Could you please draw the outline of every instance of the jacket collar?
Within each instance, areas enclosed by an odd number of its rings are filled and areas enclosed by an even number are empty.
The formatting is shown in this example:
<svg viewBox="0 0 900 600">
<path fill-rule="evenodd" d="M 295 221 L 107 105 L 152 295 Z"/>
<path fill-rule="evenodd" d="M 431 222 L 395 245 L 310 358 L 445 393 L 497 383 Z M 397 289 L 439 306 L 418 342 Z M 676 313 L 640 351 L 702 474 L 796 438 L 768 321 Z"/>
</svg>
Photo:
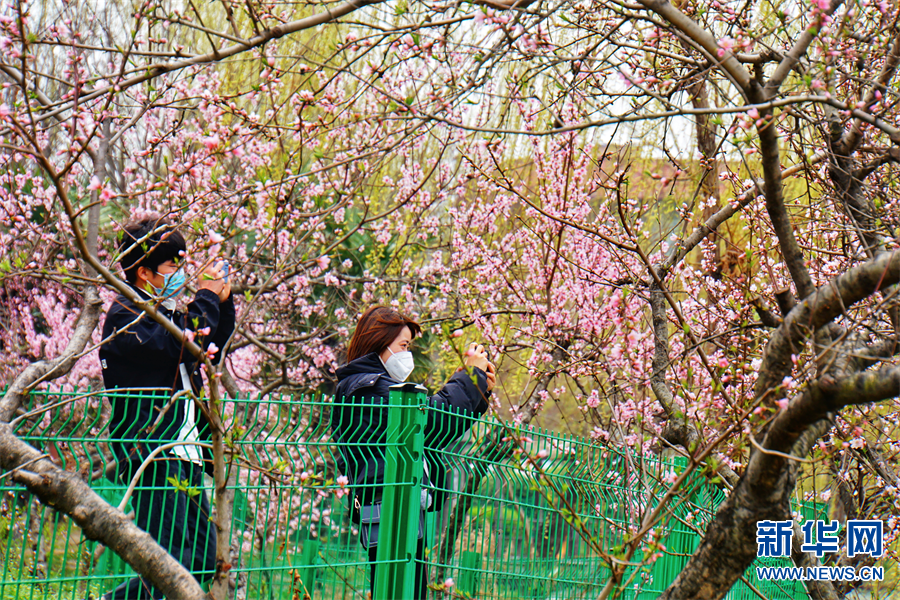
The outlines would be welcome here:
<svg viewBox="0 0 900 600">
<path fill-rule="evenodd" d="M 377 352 L 372 353 L 362 356 L 339 368 L 335 373 L 338 379 L 342 380 L 351 376 L 364 374 L 367 375 L 387 375 L 387 372 Z"/>
<path fill-rule="evenodd" d="M 148 292 L 129 282 L 125 281 L 125 282 L 143 301 L 151 301 L 155 298 L 148 293 Z M 160 303 L 155 305 L 157 311 L 161 312 L 166 316 L 170 318 L 174 311 L 167 308 L 162 304 Z M 133 307 L 134 306 L 130 299 L 120 294 L 118 297 L 118 302 L 124 306 Z"/>
<path fill-rule="evenodd" d="M 128 282 L 129 287 L 130 287 L 144 300 L 151 300 L 152 298 L 149 293 L 135 285 Z"/>
</svg>

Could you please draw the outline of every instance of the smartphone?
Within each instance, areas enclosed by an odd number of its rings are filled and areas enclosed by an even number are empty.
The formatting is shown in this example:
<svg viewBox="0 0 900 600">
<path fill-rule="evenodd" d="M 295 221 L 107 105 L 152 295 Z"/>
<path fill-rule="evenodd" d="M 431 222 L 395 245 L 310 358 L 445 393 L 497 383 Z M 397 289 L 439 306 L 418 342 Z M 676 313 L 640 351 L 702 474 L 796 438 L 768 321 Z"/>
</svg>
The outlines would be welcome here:
<svg viewBox="0 0 900 600">
<path fill-rule="evenodd" d="M 230 267 L 228 261 L 222 260 L 219 264 L 219 268 L 222 272 L 223 276 L 223 281 L 227 283 L 228 282 Z"/>
</svg>

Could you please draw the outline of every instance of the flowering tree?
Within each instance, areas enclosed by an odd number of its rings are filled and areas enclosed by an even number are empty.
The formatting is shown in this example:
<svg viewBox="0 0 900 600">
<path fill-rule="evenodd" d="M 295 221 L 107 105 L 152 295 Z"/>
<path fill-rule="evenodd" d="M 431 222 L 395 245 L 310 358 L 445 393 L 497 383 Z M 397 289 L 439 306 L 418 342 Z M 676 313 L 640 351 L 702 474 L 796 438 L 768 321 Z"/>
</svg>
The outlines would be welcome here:
<svg viewBox="0 0 900 600">
<path fill-rule="evenodd" d="M 194 234 L 189 259 L 199 265 L 220 254 L 230 259 L 242 306 L 222 382 L 231 394 L 326 387 L 361 306 L 374 301 L 393 302 L 429 325 L 424 352 L 429 359 L 453 357 L 459 334 L 487 338 L 503 374 L 502 394 L 518 422 L 527 423 L 550 401 L 575 402 L 599 439 L 648 451 L 671 445 L 731 492 L 690 563 L 666 594 L 674 598 L 721 598 L 756 556 L 756 521 L 790 519 L 790 498 L 799 495 L 830 502 L 839 515 L 895 519 L 898 482 L 893 407 L 874 403 L 897 397 L 896 204 L 891 202 L 899 137 L 893 81 L 900 54 L 895 5 L 821 0 L 801 5 L 781 2 L 533 1 L 458 3 L 346 2 L 329 6 L 250 2 L 203 6 L 152 0 L 136 8 L 111 2 L 92 10 L 44 1 L 5 6 L 0 21 L 3 72 L 0 261 L 0 370 L 11 385 L 0 404 L 1 420 L 12 419 L 28 391 L 53 379 L 74 386 L 97 381 L 98 318 L 115 293 L 133 294 L 116 276 L 115 231 L 122 222 L 154 212 L 166 214 Z M 174 576 L 160 588 L 196 598 L 199 588 L 162 554 L 149 570 Z M 218 516 L 226 519 L 224 417 L 215 426 Z M 2 429 L 4 471 L 36 459 Z M 124 528 L 96 535 L 126 556 L 140 533 Z M 662 514 L 654 510 L 637 525 L 625 554 L 628 562 Z M 848 589 L 824 582 L 809 585 L 814 598 L 837 597 Z M 605 597 L 620 587 L 625 563 L 615 563 Z M 209 362 L 212 413 L 223 392 Z M 68 480 L 44 460 L 28 468 Z M 228 536 L 220 536 L 219 559 L 229 564 Z M 816 564 L 814 556 L 797 551 L 797 564 Z M 38 493 L 68 497 L 63 484 Z M 38 480 L 19 470 L 21 480 L 38 489 Z M 148 304 L 146 318 L 165 320 Z M 688 473 L 670 483 L 673 496 Z"/>
</svg>

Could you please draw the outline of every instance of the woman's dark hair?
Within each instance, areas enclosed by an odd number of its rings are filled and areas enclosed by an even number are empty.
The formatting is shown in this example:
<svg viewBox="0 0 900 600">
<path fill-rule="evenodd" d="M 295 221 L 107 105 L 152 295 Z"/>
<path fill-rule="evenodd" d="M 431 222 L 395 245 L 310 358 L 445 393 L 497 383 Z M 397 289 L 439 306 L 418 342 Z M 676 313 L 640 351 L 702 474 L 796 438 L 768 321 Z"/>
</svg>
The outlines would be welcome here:
<svg viewBox="0 0 900 600">
<path fill-rule="evenodd" d="M 181 233 L 160 216 L 153 216 L 129 224 L 125 226 L 119 248 L 121 253 L 120 264 L 129 283 L 134 284 L 137 279 L 137 269 L 142 266 L 155 271 L 163 263 L 169 260 L 177 261 L 186 249 L 186 243 Z"/>
<path fill-rule="evenodd" d="M 413 338 L 421 334 L 422 330 L 419 324 L 404 314 L 384 306 L 373 306 L 366 310 L 359 321 L 350 343 L 348 351 L 348 362 L 374 352 L 381 353 L 397 338 L 404 327 L 409 327 Z"/>
</svg>

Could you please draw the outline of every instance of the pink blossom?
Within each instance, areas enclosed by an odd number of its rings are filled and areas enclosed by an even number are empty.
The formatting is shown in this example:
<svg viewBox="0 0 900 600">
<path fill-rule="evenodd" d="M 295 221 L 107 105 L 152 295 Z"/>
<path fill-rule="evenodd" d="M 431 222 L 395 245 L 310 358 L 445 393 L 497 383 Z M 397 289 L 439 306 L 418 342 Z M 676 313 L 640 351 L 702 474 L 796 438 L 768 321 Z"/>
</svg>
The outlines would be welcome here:
<svg viewBox="0 0 900 600">
<path fill-rule="evenodd" d="M 211 244 L 219 244 L 223 242 L 225 238 L 221 235 L 216 232 L 211 230 L 208 234 L 208 238 Z"/>
<path fill-rule="evenodd" d="M 718 41 L 719 50 L 717 52 L 719 58 L 723 58 L 725 54 L 732 51 L 736 44 L 735 40 L 729 37 L 724 37 Z"/>
<path fill-rule="evenodd" d="M 201 139 L 201 143 L 208 149 L 206 150 L 212 151 L 219 147 L 221 142 L 218 136 L 209 136 Z"/>
</svg>

